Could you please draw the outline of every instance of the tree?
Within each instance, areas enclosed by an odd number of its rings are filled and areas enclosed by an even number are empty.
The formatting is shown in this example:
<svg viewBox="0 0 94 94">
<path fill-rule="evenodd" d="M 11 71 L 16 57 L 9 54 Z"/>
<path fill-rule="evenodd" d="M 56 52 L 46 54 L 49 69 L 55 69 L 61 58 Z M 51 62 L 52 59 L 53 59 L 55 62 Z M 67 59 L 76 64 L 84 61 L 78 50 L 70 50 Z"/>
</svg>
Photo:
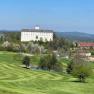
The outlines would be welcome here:
<svg viewBox="0 0 94 94">
<path fill-rule="evenodd" d="M 66 70 L 68 74 L 72 74 L 71 73 L 73 69 L 73 62 L 72 59 L 70 63 L 68 63 L 67 68 Z"/>
<path fill-rule="evenodd" d="M 26 67 L 27 69 L 30 65 L 30 58 L 27 56 L 25 56 L 22 62 Z"/>
<path fill-rule="evenodd" d="M 90 75 L 92 71 L 90 67 L 90 65 L 85 62 L 81 61 L 83 62 L 81 62 L 77 65 L 75 65 L 73 66 L 72 75 L 77 78 L 78 78 L 80 82 L 85 82 L 86 79 L 89 75 L 90 77 Z"/>
<path fill-rule="evenodd" d="M 76 54 L 73 59 L 70 63 L 69 65 L 68 63 L 67 72 L 69 73 L 73 76 L 79 79 L 80 82 L 85 82 L 86 78 L 91 75 L 92 71 L 92 69 L 90 65 L 85 59 L 80 56 L 78 52 L 76 52 Z"/>
<path fill-rule="evenodd" d="M 5 40 L 11 42 L 17 42 L 15 43 L 20 42 L 20 32 L 4 32 Z"/>
<path fill-rule="evenodd" d="M 51 71 L 49 70 L 60 71 L 58 72 L 62 71 L 62 64 L 59 62 L 58 61 L 55 55 L 54 54 L 51 54 L 44 56 L 40 58 L 39 68 L 46 70 L 48 70 Z"/>
<path fill-rule="evenodd" d="M 13 47 L 12 43 L 8 42 L 10 41 L 5 41 L 2 45 L 3 49 L 7 51 L 13 51 Z"/>
<path fill-rule="evenodd" d="M 50 61 L 52 69 L 54 69 L 54 67 L 58 61 L 57 60 L 56 55 L 53 53 L 51 57 L 51 60 Z"/>
<path fill-rule="evenodd" d="M 1 36 L 0 38 L 0 42 L 3 42 L 4 40 L 4 36 Z"/>
<path fill-rule="evenodd" d="M 39 67 L 44 70 L 49 70 L 50 72 L 51 68 L 51 62 L 50 64 L 51 60 L 51 55 L 45 55 L 47 56 L 42 56 L 40 59 Z"/>
</svg>

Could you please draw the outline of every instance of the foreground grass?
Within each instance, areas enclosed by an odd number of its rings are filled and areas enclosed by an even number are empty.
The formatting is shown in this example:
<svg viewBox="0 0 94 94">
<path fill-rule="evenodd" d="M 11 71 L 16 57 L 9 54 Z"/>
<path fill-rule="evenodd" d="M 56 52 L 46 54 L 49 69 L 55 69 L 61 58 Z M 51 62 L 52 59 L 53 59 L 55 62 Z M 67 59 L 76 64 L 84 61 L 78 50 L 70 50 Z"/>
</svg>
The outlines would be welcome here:
<svg viewBox="0 0 94 94">
<path fill-rule="evenodd" d="M 87 79 L 88 83 L 83 83 L 75 82 L 74 83 L 75 79 L 68 75 L 62 74 L 62 75 L 57 73 L 44 71 L 36 71 L 25 69 L 20 67 L 21 62 L 14 59 L 15 53 L 4 52 L 0 52 L 0 94 L 94 94 L 94 77 L 92 76 L 91 78 Z"/>
</svg>

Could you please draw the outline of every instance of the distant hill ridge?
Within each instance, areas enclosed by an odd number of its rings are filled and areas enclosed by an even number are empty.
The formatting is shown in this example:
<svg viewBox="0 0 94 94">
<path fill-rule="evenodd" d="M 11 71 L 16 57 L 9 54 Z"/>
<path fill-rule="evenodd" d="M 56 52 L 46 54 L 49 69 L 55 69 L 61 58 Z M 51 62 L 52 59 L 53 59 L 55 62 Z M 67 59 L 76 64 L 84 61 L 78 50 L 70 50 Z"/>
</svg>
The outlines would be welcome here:
<svg viewBox="0 0 94 94">
<path fill-rule="evenodd" d="M 58 37 L 63 37 L 70 40 L 75 41 L 94 41 L 94 34 L 91 34 L 79 32 L 55 32 Z"/>
</svg>

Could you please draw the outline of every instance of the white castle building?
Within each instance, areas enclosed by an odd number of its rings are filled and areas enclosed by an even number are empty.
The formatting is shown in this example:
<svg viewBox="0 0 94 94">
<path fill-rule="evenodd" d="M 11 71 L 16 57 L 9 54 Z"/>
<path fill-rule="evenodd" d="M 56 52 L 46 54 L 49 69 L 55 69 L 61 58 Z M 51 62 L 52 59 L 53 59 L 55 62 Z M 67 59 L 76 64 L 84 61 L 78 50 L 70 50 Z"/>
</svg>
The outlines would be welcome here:
<svg viewBox="0 0 94 94">
<path fill-rule="evenodd" d="M 49 41 L 47 42 L 52 41 L 53 41 L 53 31 L 51 30 L 41 30 L 38 26 L 33 29 L 23 29 L 21 32 L 21 42 L 35 41 L 39 41 L 42 40 L 44 42 Z"/>
</svg>

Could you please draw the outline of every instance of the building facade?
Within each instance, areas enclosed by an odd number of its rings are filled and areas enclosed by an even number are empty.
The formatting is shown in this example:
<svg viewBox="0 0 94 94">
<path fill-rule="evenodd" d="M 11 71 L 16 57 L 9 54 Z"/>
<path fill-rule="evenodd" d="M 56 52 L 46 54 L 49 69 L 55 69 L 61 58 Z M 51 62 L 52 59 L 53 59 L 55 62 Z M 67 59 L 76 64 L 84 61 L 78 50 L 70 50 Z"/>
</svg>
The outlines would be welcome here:
<svg viewBox="0 0 94 94">
<path fill-rule="evenodd" d="M 79 42 L 78 45 L 78 47 L 82 48 L 91 49 L 91 48 L 94 49 L 94 42 Z"/>
<path fill-rule="evenodd" d="M 51 30 L 41 30 L 37 27 L 34 28 L 36 29 L 23 29 L 21 32 L 21 42 L 35 41 L 42 41 L 44 42 L 49 41 L 47 42 L 52 41 L 53 41 L 53 31 Z"/>
</svg>

